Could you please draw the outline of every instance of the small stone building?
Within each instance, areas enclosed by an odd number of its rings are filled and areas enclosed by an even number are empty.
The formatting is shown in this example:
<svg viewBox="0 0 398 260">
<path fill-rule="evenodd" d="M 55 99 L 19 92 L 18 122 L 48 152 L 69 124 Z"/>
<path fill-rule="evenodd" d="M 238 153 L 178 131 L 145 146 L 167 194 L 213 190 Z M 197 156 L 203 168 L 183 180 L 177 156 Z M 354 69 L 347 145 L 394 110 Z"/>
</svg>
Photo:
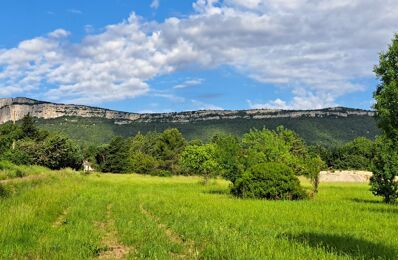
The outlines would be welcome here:
<svg viewBox="0 0 398 260">
<path fill-rule="evenodd" d="M 93 172 L 94 170 L 94 169 L 92 165 L 89 161 L 85 160 L 84 162 L 83 160 L 83 166 L 82 164 L 84 172 Z"/>
</svg>

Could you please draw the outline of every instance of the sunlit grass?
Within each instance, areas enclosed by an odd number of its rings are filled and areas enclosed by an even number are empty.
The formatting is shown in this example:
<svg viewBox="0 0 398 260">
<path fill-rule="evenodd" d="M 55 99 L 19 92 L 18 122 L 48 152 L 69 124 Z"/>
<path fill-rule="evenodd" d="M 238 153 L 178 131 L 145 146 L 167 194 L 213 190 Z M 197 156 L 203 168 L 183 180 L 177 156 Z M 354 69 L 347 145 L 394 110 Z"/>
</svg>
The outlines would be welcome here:
<svg viewBox="0 0 398 260">
<path fill-rule="evenodd" d="M 367 184 L 321 184 L 318 196 L 312 200 L 294 201 L 239 200 L 229 195 L 229 182 L 217 180 L 206 186 L 201 185 L 199 177 L 175 177 L 165 178 L 135 175 L 105 175 L 93 174 L 85 177 L 77 173 L 53 173 L 51 177 L 32 184 L 22 183 L 11 197 L 0 199 L 0 258 L 83 259 L 94 258 L 106 252 L 113 254 L 112 248 L 103 238 L 110 229 L 101 224 L 112 218 L 118 245 L 125 250 L 127 258 L 172 259 L 177 258 L 224 259 L 370 259 L 374 258 L 393 259 L 398 255 L 398 210 L 397 206 L 385 205 L 371 195 Z"/>
</svg>

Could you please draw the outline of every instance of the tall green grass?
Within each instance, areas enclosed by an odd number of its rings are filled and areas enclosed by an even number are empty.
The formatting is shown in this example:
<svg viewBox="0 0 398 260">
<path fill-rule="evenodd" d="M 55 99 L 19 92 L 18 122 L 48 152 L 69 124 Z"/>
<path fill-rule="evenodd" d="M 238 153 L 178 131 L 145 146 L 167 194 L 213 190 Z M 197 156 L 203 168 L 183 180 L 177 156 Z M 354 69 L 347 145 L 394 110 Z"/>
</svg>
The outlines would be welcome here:
<svg viewBox="0 0 398 260">
<path fill-rule="evenodd" d="M 200 185 L 200 179 L 195 177 L 177 177 L 165 178 L 131 175 L 98 175 L 82 176 L 76 173 L 64 173 L 21 190 L 12 196 L 0 200 L 0 259 L 20 258 L 61 259 L 90 259 L 112 250 L 112 245 L 103 240 L 110 232 L 115 236 L 120 246 L 126 249 L 126 259 L 174 259 L 178 258 L 199 259 L 396 259 L 398 255 L 398 207 L 385 204 L 372 196 L 366 184 L 321 184 L 319 194 L 314 200 L 294 201 L 239 200 L 229 195 L 227 182 L 217 180 L 206 186 Z M 106 225 L 110 217 L 114 226 Z"/>
<path fill-rule="evenodd" d="M 30 166 L 16 165 L 8 161 L 0 161 L 0 181 L 3 180 L 15 178 L 20 178 L 25 177 L 29 175 L 36 175 L 50 171 L 48 169 L 43 167 L 37 166 Z"/>
</svg>

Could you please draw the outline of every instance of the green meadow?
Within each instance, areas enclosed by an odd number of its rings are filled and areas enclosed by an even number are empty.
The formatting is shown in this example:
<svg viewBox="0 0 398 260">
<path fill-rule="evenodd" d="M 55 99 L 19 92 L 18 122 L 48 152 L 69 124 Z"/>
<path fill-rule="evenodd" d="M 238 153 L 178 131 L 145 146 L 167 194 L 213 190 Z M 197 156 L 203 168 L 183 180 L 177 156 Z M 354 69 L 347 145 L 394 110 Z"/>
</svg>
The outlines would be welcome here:
<svg viewBox="0 0 398 260">
<path fill-rule="evenodd" d="M 229 193 L 229 184 L 222 180 L 215 180 L 206 185 L 201 185 L 201 179 L 196 177 L 169 177 L 165 178 L 136 175 L 91 174 L 86 176 L 72 171 L 46 172 L 39 178 L 22 177 L 17 181 L 0 181 L 3 193 L 0 203 L 0 259 L 191 259 L 398 259 L 398 207 L 384 204 L 369 192 L 369 186 L 365 184 L 321 184 L 318 195 L 315 199 L 300 201 L 281 201 L 243 200 L 232 197 Z"/>
</svg>

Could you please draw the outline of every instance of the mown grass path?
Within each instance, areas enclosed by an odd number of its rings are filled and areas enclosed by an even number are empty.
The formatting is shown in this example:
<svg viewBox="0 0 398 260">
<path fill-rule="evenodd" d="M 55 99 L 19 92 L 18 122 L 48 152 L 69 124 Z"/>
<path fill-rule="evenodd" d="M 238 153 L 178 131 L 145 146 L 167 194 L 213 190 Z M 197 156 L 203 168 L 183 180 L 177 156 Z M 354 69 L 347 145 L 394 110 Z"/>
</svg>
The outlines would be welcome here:
<svg viewBox="0 0 398 260">
<path fill-rule="evenodd" d="M 112 212 L 112 203 L 107 206 L 106 218 L 105 222 L 98 223 L 98 227 L 104 232 L 101 242 L 105 249 L 99 254 L 99 259 L 124 259 L 132 249 L 126 246 L 119 242 L 118 233 L 113 219 Z"/>
<path fill-rule="evenodd" d="M 194 245 L 193 241 L 184 241 L 180 235 L 176 233 L 166 225 L 162 223 L 160 219 L 152 213 L 145 209 L 142 204 L 140 204 L 140 208 L 142 213 L 153 221 L 158 224 L 158 228 L 164 233 L 171 242 L 180 246 L 181 246 L 183 251 L 179 254 L 173 254 L 173 253 L 170 255 L 176 258 L 183 259 L 190 258 L 188 259 L 196 258 L 199 252 L 194 248 Z"/>
<path fill-rule="evenodd" d="M 383 204 L 371 195 L 367 184 L 322 184 L 317 199 L 305 201 L 268 201 L 235 199 L 228 194 L 228 184 L 223 181 L 214 182 L 207 186 L 200 185 L 197 177 L 186 177 L 161 178 L 132 175 L 101 175 L 81 176 L 77 174 L 68 174 L 36 181 L 18 183 L 12 196 L 0 199 L 0 259 L 398 259 L 398 207 Z"/>
</svg>

